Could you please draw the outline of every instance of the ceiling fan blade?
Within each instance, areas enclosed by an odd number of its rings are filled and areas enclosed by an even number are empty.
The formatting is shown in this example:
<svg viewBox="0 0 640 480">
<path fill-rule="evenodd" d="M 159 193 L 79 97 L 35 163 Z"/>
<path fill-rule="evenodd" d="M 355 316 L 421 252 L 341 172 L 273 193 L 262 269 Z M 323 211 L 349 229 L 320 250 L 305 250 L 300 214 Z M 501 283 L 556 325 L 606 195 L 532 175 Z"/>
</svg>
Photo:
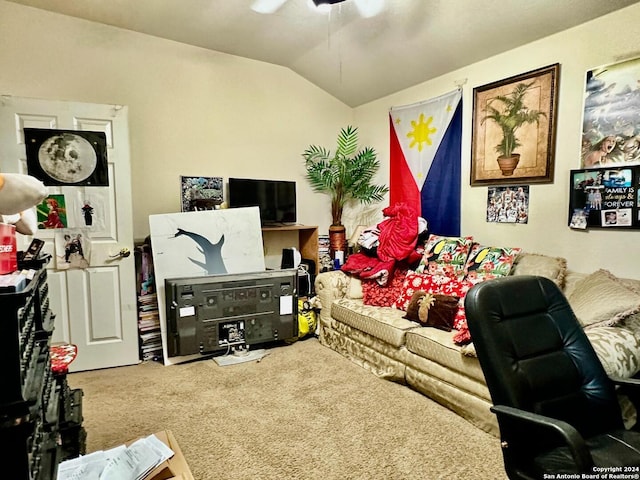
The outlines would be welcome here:
<svg viewBox="0 0 640 480">
<path fill-rule="evenodd" d="M 380 13 L 384 9 L 385 0 L 354 0 L 355 3 L 360 15 L 366 18 L 372 17 Z"/>
<path fill-rule="evenodd" d="M 279 9 L 287 0 L 255 0 L 251 8 L 253 10 L 259 13 L 268 14 L 273 13 Z"/>
</svg>

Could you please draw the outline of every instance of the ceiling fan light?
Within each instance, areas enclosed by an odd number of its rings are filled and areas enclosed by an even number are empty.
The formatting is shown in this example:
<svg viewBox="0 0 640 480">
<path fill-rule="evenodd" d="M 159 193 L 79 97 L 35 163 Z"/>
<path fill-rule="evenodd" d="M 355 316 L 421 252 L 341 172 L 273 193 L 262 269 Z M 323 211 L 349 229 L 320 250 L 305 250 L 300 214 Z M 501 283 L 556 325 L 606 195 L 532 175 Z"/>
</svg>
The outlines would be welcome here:
<svg viewBox="0 0 640 480">
<path fill-rule="evenodd" d="M 324 0 L 308 0 L 308 4 L 310 9 L 317 12 L 322 13 L 330 13 L 332 4 L 328 1 Z"/>
<path fill-rule="evenodd" d="M 345 1 L 346 0 L 312 0 L 316 7 L 320 7 L 322 5 L 332 5 L 337 3 L 341 3 Z"/>
<path fill-rule="evenodd" d="M 258 13 L 265 14 L 269 14 L 273 13 L 279 9 L 287 0 L 255 0 L 251 6 L 252 10 Z"/>
<path fill-rule="evenodd" d="M 384 6 L 384 0 L 354 0 L 354 1 L 359 12 L 362 17 L 369 18 L 377 15 L 383 10 Z"/>
</svg>

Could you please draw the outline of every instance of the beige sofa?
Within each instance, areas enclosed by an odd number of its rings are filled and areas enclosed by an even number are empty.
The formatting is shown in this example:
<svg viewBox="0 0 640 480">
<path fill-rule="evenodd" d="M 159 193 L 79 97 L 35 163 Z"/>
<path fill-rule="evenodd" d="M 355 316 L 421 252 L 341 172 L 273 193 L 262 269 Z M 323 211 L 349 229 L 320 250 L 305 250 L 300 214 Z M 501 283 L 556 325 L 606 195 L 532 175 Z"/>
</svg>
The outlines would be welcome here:
<svg viewBox="0 0 640 480">
<path fill-rule="evenodd" d="M 457 347 L 452 340 L 455 333 L 422 326 L 404 318 L 405 312 L 391 307 L 368 306 L 363 303 L 361 281 L 340 271 L 320 273 L 316 278 L 315 287 L 321 309 L 319 316 L 319 339 L 322 344 L 338 352 L 379 377 L 407 385 L 447 407 L 487 432 L 498 435 L 497 423 L 489 408 L 491 404 L 489 393 L 472 344 Z M 617 279 L 603 269 L 591 274 L 583 274 L 567 271 L 565 259 L 542 255 L 522 253 L 516 260 L 511 275 L 535 274 L 551 278 L 561 287 L 573 307 L 607 372 L 622 377 L 631 377 L 640 370 L 640 308 L 640 280 Z"/>
</svg>

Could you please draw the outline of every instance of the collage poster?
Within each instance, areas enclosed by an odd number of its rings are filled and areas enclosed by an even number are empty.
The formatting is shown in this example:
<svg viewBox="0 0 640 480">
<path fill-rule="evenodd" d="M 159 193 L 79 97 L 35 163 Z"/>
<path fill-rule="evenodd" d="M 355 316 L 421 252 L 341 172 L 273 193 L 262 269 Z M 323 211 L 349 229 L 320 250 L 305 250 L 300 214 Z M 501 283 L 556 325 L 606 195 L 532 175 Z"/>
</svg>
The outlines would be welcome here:
<svg viewBox="0 0 640 480">
<path fill-rule="evenodd" d="M 223 181 L 222 177 L 203 177 L 181 176 L 181 212 L 218 209 L 223 201 Z"/>
<path fill-rule="evenodd" d="M 574 229 L 601 228 L 611 228 L 636 229 L 640 228 L 640 198 L 638 194 L 640 179 L 640 166 L 630 166 L 619 168 L 607 168 L 572 170 L 570 175 L 571 187 L 569 218 L 569 226 Z"/>
<path fill-rule="evenodd" d="M 519 186 L 489 187 L 488 192 L 486 218 L 486 222 L 505 223 L 513 223 L 524 224 L 528 223 L 529 207 L 529 185 L 521 185 Z"/>
</svg>

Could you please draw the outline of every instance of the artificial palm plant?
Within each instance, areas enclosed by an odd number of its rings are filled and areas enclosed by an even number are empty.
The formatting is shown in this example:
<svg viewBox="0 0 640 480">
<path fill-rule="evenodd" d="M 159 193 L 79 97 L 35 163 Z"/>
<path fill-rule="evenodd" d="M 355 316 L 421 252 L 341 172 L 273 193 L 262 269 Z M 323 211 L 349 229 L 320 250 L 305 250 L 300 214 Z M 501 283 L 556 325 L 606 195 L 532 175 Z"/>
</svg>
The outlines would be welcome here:
<svg viewBox="0 0 640 480">
<path fill-rule="evenodd" d="M 503 174 L 507 175 L 512 174 L 519 159 L 519 155 L 513 151 L 522 145 L 516 135 L 517 130 L 525 124 L 539 123 L 541 117 L 546 116 L 544 112 L 538 110 L 530 109 L 524 104 L 525 97 L 534 82 L 528 83 L 518 83 L 508 95 L 499 95 L 491 99 L 487 104 L 485 108 L 485 115 L 482 120 L 482 123 L 487 120 L 492 120 L 502 130 L 502 139 L 494 148 L 499 155 L 497 163 L 501 164 L 501 160 L 508 160 L 515 163 L 508 174 L 503 168 Z M 502 104 L 500 109 L 493 105 L 494 102 L 501 102 Z"/>
<path fill-rule="evenodd" d="M 380 166 L 375 150 L 369 146 L 358 151 L 358 127 L 348 126 L 341 129 L 337 139 L 337 147 L 335 153 L 321 146 L 312 145 L 307 148 L 302 155 L 305 161 L 306 175 L 314 191 L 328 194 L 331 198 L 332 225 L 342 225 L 342 215 L 345 204 L 351 200 L 356 200 L 367 204 L 382 201 L 389 188 L 385 186 L 371 183 Z"/>
</svg>

